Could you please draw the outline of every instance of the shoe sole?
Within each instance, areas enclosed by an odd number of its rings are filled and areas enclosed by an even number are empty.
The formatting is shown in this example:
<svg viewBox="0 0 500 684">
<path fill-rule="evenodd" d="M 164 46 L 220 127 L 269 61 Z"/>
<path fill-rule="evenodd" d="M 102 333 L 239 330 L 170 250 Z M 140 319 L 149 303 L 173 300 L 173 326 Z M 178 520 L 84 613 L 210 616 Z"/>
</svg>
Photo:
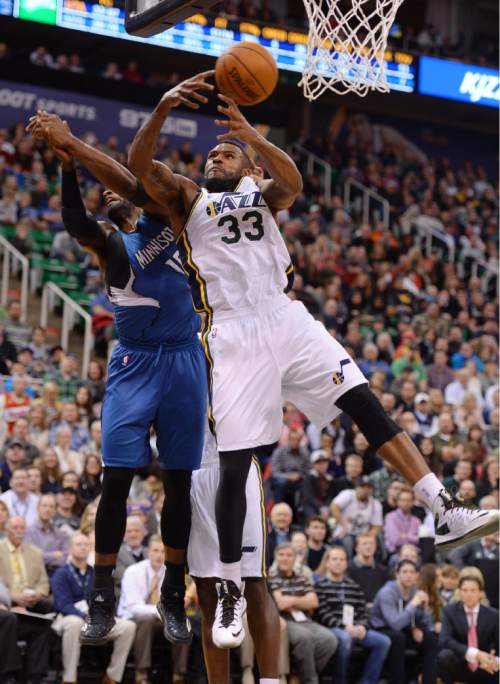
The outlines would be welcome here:
<svg viewBox="0 0 500 684">
<path fill-rule="evenodd" d="M 212 631 L 212 641 L 216 647 L 222 650 L 228 650 L 239 647 L 243 641 L 246 635 L 245 629 L 242 627 L 241 633 L 238 636 L 237 641 L 235 641 L 230 645 L 226 645 L 218 643 L 216 639 L 214 639 L 213 630 Z M 246 599 L 242 599 L 244 600 L 244 607 L 241 614 L 243 619 L 246 612 L 247 604 Z"/>
<path fill-rule="evenodd" d="M 487 535 L 492 534 L 498 531 L 500 527 L 500 514 L 497 513 L 496 517 L 490 520 L 486 523 L 455 539 L 440 543 L 435 541 L 435 548 L 440 551 L 447 551 L 463 545 L 466 543 L 479 539 Z"/>
<path fill-rule="evenodd" d="M 193 636 L 192 632 L 189 637 L 185 639 L 174 638 L 170 633 L 167 628 L 166 624 L 160 611 L 157 605 L 156 610 L 160 620 L 163 626 L 163 633 L 165 638 L 169 643 L 176 644 L 184 644 L 188 645 L 192 643 Z"/>
</svg>

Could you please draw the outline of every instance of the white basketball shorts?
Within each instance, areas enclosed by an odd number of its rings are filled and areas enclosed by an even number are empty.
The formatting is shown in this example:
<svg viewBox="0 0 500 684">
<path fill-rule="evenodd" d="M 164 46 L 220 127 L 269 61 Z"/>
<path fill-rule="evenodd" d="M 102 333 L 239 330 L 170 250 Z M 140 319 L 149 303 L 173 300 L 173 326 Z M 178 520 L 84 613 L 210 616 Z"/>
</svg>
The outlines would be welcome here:
<svg viewBox="0 0 500 684">
<path fill-rule="evenodd" d="M 215 498 L 219 480 L 219 464 L 217 462 L 203 466 L 192 474 L 191 494 L 192 514 L 192 522 L 187 555 L 189 574 L 194 577 L 220 577 L 219 546 L 215 515 Z M 247 510 L 243 533 L 241 572 L 243 578 L 258 578 L 266 575 L 265 553 L 266 537 L 266 520 L 264 504 L 264 496 L 259 466 L 254 460 L 249 471 L 246 487 Z M 231 515 L 231 511 L 227 510 L 227 515 Z"/>
<path fill-rule="evenodd" d="M 211 408 L 219 451 L 230 451 L 271 444 L 278 440 L 282 424 L 282 400 L 291 401 L 320 429 L 329 424 L 342 411 L 334 404 L 344 393 L 367 380 L 346 350 L 330 335 L 322 324 L 314 319 L 302 303 L 282 295 L 257 311 L 238 312 L 233 315 L 216 315 L 207 339 L 211 360 L 212 389 L 211 396 Z"/>
</svg>

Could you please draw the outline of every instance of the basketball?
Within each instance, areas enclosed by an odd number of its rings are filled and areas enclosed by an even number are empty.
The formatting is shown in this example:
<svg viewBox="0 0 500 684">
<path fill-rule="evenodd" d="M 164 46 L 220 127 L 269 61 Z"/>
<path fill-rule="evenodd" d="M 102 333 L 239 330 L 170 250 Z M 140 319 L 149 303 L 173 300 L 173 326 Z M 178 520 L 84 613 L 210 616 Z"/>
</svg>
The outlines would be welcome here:
<svg viewBox="0 0 500 684">
<path fill-rule="evenodd" d="M 217 60 L 215 77 L 217 86 L 221 93 L 232 98 L 240 105 L 248 106 L 257 104 L 267 99 L 275 89 L 278 79 L 278 70 L 275 60 L 269 51 L 261 45 L 251 42 L 242 42 L 234 45 L 223 52 Z"/>
</svg>

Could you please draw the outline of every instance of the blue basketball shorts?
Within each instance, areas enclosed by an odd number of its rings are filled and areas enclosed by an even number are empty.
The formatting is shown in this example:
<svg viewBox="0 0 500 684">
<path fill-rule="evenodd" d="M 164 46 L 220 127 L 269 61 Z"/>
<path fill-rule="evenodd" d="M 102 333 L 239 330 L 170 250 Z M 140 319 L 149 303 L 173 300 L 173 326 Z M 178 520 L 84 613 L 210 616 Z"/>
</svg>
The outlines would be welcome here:
<svg viewBox="0 0 500 684">
<path fill-rule="evenodd" d="M 114 348 L 108 369 L 108 379 L 102 409 L 102 447 L 104 466 L 136 468 L 143 467 L 151 462 L 150 431 L 151 425 L 155 428 L 161 469 L 175 469 L 194 470 L 199 468 L 202 455 L 208 396 L 206 359 L 200 342 L 197 336 L 194 341 L 176 347 L 163 345 L 150 349 L 120 342 Z"/>
</svg>

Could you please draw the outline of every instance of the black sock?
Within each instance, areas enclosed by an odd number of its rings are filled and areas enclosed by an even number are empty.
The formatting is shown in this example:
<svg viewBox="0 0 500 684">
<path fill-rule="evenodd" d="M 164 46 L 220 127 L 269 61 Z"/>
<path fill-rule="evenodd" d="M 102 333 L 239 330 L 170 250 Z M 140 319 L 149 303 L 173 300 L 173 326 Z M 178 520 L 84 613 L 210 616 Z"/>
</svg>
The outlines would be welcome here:
<svg viewBox="0 0 500 684">
<path fill-rule="evenodd" d="M 185 564 L 175 564 L 166 560 L 165 564 L 166 570 L 163 584 L 180 589 L 184 590 L 185 584 Z"/>
<path fill-rule="evenodd" d="M 93 588 L 97 590 L 109 589 L 114 587 L 114 583 L 112 574 L 115 568 L 115 565 L 97 565 L 97 563 L 94 567 L 94 573 Z"/>
</svg>

